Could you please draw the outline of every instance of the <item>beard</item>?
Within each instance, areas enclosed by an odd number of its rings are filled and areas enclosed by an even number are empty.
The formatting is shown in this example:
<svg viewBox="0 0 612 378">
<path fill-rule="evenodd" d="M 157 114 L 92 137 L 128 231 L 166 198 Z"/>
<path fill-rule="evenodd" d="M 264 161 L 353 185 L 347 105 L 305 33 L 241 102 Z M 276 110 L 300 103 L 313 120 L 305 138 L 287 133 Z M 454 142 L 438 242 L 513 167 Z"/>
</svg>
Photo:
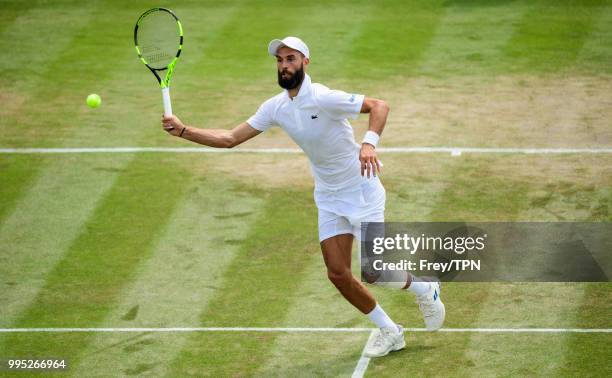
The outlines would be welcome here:
<svg viewBox="0 0 612 378">
<path fill-rule="evenodd" d="M 281 71 L 277 71 L 278 77 L 278 82 L 279 86 L 285 89 L 289 90 L 297 88 L 303 81 L 305 76 L 303 68 L 303 63 L 300 68 L 294 74 L 290 74 L 286 71 L 284 72 L 290 75 L 288 78 L 283 78 Z"/>
</svg>

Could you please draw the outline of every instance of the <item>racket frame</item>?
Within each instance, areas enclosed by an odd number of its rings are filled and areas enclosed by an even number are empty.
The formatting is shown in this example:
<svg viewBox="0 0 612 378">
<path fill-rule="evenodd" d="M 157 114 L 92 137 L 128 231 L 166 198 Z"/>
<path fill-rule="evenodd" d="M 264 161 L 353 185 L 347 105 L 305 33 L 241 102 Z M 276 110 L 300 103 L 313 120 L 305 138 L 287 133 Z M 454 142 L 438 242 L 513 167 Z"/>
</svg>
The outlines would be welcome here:
<svg viewBox="0 0 612 378">
<path fill-rule="evenodd" d="M 162 96 L 164 107 L 164 114 L 167 116 L 172 116 L 172 111 L 169 90 L 170 83 L 174 70 L 175 65 L 182 51 L 183 39 L 183 29 L 180 21 L 174 12 L 169 9 L 160 7 L 152 8 L 143 13 L 138 19 L 134 29 L 134 40 L 135 48 L 139 58 L 142 62 L 155 76 L 158 81 L 162 91 Z M 141 22 L 149 14 L 158 11 L 164 11 L 171 15 L 177 23 L 179 32 L 179 46 L 176 54 L 170 63 L 164 68 L 154 68 L 144 59 L 138 43 L 138 29 Z M 160 72 L 166 71 L 165 77 L 163 79 L 158 72 Z"/>
</svg>

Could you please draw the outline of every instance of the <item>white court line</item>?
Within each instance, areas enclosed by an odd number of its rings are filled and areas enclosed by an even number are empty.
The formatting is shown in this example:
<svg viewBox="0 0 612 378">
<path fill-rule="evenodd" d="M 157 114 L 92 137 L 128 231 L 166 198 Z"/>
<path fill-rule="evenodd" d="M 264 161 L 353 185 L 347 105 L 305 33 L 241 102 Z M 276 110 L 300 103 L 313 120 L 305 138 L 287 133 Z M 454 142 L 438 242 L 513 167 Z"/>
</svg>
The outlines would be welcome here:
<svg viewBox="0 0 612 378">
<path fill-rule="evenodd" d="M 570 154 L 593 153 L 612 153 L 612 148 L 483 148 L 461 147 L 396 147 L 382 148 L 378 149 L 382 152 L 395 153 L 426 153 L 439 152 L 450 153 L 454 156 L 463 153 L 512 153 L 535 154 Z"/>
<path fill-rule="evenodd" d="M 301 332 L 314 333 L 337 332 L 371 332 L 374 328 L 346 328 L 324 327 L 212 327 L 166 327 L 162 328 L 0 328 L 0 333 L 57 332 Z M 490 333 L 612 333 L 612 328 L 587 329 L 583 328 L 442 328 L 436 332 Z M 405 332 L 431 332 L 424 328 L 405 328 Z"/>
<path fill-rule="evenodd" d="M 297 148 L 244 148 L 230 149 L 199 147 L 182 147 L 180 148 L 166 147 L 86 147 L 84 148 L 0 148 L 0 153 L 7 154 L 55 154 L 88 153 L 181 153 L 278 153 L 282 154 L 291 153 L 302 153 L 302 150 Z"/>
<path fill-rule="evenodd" d="M 179 148 L 167 147 L 89 147 L 84 148 L 0 148 L 0 154 L 61 154 L 84 153 L 202 153 L 246 153 L 299 154 L 303 151 L 298 148 L 249 148 L 221 149 L 201 147 L 183 147 Z M 449 153 L 453 156 L 459 156 L 464 153 L 489 154 L 495 153 L 508 154 L 581 154 L 585 153 L 600 154 L 607 154 L 612 153 L 612 148 L 482 148 L 460 147 L 382 147 L 377 150 L 384 153 Z"/>
<path fill-rule="evenodd" d="M 351 378 L 362 378 L 366 371 L 370 361 L 370 357 L 365 356 L 365 352 L 368 345 L 372 342 L 375 335 L 375 330 L 372 330 L 366 343 L 362 351 L 361 356 L 355 368 Z"/>
</svg>

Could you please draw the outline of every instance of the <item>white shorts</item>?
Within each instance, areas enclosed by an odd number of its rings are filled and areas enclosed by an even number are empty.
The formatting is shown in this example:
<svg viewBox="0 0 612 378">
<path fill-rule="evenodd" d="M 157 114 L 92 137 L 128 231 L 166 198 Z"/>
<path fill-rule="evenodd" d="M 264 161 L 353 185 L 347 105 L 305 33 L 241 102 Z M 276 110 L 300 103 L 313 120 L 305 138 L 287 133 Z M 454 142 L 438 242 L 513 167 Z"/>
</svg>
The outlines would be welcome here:
<svg viewBox="0 0 612 378">
<path fill-rule="evenodd" d="M 330 191 L 322 191 L 315 189 L 314 196 L 318 211 L 319 242 L 333 236 L 351 233 L 360 241 L 361 235 L 361 222 L 383 222 L 385 209 L 386 193 L 384 188 L 378 177 L 369 178 L 363 177 L 361 184 L 358 188 L 332 192 Z"/>
</svg>

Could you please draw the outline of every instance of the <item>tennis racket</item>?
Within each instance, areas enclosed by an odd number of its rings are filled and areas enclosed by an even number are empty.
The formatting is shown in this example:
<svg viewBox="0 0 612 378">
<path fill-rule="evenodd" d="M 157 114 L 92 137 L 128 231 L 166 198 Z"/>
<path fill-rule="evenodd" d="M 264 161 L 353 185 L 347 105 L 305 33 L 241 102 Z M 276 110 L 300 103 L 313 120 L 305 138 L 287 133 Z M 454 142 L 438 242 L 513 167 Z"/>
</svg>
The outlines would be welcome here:
<svg viewBox="0 0 612 378">
<path fill-rule="evenodd" d="M 170 97 L 169 87 L 176 63 L 181 53 L 183 41 L 183 31 L 182 26 L 177 16 L 171 10 L 164 8 L 152 8 L 143 13 L 138 19 L 134 29 L 134 41 L 136 50 L 140 59 L 150 71 L 154 74 L 158 81 L 162 91 L 162 96 L 164 108 L 164 115 L 169 116 L 173 115 Z M 162 79 L 162 77 L 165 70 L 165 75 Z"/>
</svg>

